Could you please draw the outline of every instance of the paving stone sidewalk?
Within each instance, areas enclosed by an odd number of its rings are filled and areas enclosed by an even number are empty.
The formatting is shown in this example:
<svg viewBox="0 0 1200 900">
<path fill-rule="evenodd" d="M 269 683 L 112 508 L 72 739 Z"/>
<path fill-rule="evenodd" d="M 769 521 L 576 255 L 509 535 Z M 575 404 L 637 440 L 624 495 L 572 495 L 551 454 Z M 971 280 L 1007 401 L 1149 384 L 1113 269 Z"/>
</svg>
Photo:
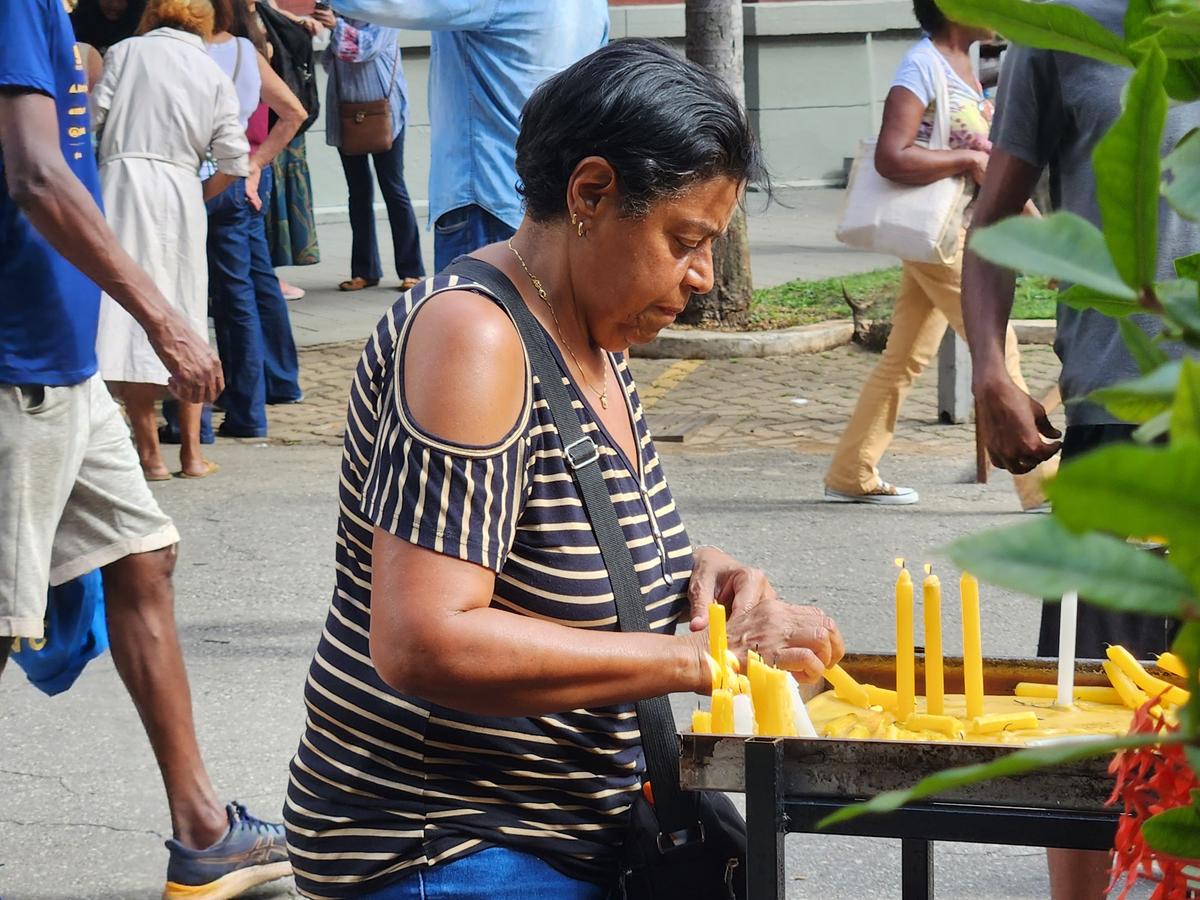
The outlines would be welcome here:
<svg viewBox="0 0 1200 900">
<path fill-rule="evenodd" d="M 802 453 L 829 454 L 851 413 L 861 387 L 878 357 L 853 345 L 817 354 L 757 359 L 694 361 L 633 359 L 631 363 L 653 429 L 686 414 L 712 414 L 718 418 L 693 432 L 684 446 L 687 450 L 723 452 L 746 449 L 777 448 Z M 340 444 L 350 380 L 362 349 L 358 341 L 301 348 L 301 380 L 306 399 L 302 404 L 270 407 L 270 442 L 290 444 Z M 931 366 L 914 387 L 902 411 L 892 452 L 963 457 L 964 465 L 973 459 L 973 425 L 939 425 L 936 410 L 936 370 Z M 1049 347 L 1026 345 L 1022 350 L 1023 370 L 1035 396 L 1044 396 L 1057 378 L 1058 361 Z"/>
</svg>

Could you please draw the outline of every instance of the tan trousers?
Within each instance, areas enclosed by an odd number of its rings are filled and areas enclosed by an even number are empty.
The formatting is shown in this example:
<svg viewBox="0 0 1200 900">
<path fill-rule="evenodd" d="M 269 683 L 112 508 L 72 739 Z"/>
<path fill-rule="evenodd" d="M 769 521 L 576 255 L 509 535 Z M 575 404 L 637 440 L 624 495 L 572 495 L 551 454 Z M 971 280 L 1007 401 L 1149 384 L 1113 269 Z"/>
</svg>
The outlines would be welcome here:
<svg viewBox="0 0 1200 900">
<path fill-rule="evenodd" d="M 882 483 L 876 466 L 893 438 L 899 411 L 911 386 L 937 352 L 948 324 L 959 335 L 965 337 L 961 300 L 962 250 L 953 264 L 903 262 L 900 288 L 893 315 L 893 327 L 882 357 L 865 382 L 852 417 L 842 435 L 824 482 L 829 488 L 846 493 L 865 493 L 875 489 Z M 1024 476 L 1015 476 L 1017 492 L 1023 508 L 1033 508 L 1045 500 L 1040 483 L 1056 469 L 1056 460 Z M 1029 391 L 1020 371 L 1019 352 L 1014 331 L 1009 325 L 1006 344 L 1006 368 L 1014 382 L 1021 390 Z"/>
</svg>

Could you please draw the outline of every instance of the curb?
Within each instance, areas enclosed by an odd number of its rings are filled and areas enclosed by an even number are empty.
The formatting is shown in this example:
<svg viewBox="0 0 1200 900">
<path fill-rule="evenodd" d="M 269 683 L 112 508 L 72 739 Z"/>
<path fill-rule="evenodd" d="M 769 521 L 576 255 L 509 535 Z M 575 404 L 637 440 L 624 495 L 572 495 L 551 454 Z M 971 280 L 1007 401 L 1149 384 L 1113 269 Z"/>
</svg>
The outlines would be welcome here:
<svg viewBox="0 0 1200 900">
<path fill-rule="evenodd" d="M 853 324 L 849 319 L 772 331 L 736 332 L 672 329 L 664 329 L 653 342 L 630 347 L 631 356 L 646 358 L 703 359 L 755 358 L 819 352 L 848 344 L 853 334 Z"/>
<path fill-rule="evenodd" d="M 1052 319 L 1047 320 L 1012 320 L 1012 325 L 1016 334 L 1019 344 L 1036 344 L 1053 345 L 1056 335 L 1056 322 Z"/>
<path fill-rule="evenodd" d="M 731 332 L 684 329 L 664 329 L 653 342 L 630 347 L 629 354 L 634 357 L 661 359 L 711 359 L 756 358 L 821 352 L 848 344 L 853 334 L 853 323 L 849 320 L 836 320 L 822 323 L 785 329 L 744 332 Z M 1019 344 L 1053 345 L 1056 333 L 1056 323 L 1052 320 L 1012 320 Z"/>
</svg>

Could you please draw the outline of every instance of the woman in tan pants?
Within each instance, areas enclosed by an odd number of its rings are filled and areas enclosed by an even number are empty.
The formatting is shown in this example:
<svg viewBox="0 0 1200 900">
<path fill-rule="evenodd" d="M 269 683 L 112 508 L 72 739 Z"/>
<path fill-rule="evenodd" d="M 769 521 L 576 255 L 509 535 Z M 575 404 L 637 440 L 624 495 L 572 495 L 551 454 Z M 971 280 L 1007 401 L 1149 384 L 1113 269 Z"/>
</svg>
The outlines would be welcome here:
<svg viewBox="0 0 1200 900">
<path fill-rule="evenodd" d="M 885 105 L 875 160 L 879 174 L 903 184 L 928 184 L 946 177 L 971 176 L 978 184 L 984 178 L 990 146 L 987 137 L 992 111 L 972 70 L 968 49 L 976 41 L 990 37 L 989 33 L 948 21 L 931 0 L 914 0 L 914 11 L 927 35 L 911 48 L 899 67 Z M 881 479 L 876 466 L 892 440 L 899 411 L 908 390 L 936 353 L 948 325 L 965 338 L 961 303 L 962 239 L 957 257 L 949 264 L 903 261 L 900 289 L 895 304 L 891 334 L 881 359 L 867 379 L 825 479 L 825 499 L 831 502 L 852 502 L 904 506 L 919 501 L 915 489 L 891 485 Z M 935 119 L 936 69 L 940 65 L 949 91 L 951 150 L 930 150 L 927 146 Z M 1047 473 L 1045 467 L 1015 479 L 1022 508 L 1033 509 L 1045 502 L 1040 483 Z M 1006 354 L 1007 368 L 1015 383 L 1025 391 L 1015 335 L 1009 327 Z"/>
</svg>

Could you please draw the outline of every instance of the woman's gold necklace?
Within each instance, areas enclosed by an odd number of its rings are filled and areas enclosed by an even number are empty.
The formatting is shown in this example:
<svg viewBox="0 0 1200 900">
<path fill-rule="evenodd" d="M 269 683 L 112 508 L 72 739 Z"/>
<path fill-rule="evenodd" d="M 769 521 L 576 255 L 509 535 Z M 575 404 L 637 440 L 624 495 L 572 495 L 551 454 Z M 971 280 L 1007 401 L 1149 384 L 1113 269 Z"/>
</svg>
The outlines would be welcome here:
<svg viewBox="0 0 1200 900">
<path fill-rule="evenodd" d="M 608 362 L 601 350 L 602 367 L 602 387 L 598 390 L 590 379 L 563 333 L 555 310 L 548 297 L 539 279 L 531 273 L 522 256 L 508 239 L 507 244 L 518 260 L 522 268 L 530 279 L 541 300 L 545 303 L 551 313 L 558 335 L 563 345 L 574 362 L 581 376 L 587 385 L 599 398 L 603 409 L 608 409 L 609 404 L 608 395 Z"/>
</svg>

